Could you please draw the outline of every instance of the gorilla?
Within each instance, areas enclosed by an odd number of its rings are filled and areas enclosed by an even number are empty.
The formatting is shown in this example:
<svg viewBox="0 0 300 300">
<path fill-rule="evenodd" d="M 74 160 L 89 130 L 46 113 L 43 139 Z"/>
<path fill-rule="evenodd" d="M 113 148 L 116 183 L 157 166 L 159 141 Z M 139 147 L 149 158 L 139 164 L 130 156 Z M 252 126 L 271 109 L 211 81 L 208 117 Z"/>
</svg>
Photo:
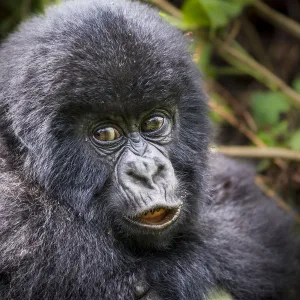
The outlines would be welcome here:
<svg viewBox="0 0 300 300">
<path fill-rule="evenodd" d="M 296 263 L 296 253 L 293 235 L 293 220 L 282 211 L 255 186 L 252 167 L 210 153 L 209 148 L 212 132 L 208 117 L 207 101 L 200 75 L 193 64 L 183 35 L 164 22 L 156 11 L 144 4 L 122 0 L 97 0 L 75 1 L 71 0 L 48 9 L 44 15 L 34 17 L 26 22 L 1 45 L 0 56 L 0 246 L 0 298 L 6 300 L 119 300 L 135 299 L 152 300 L 206 300 L 211 291 L 220 289 L 237 300 L 287 299 Z"/>
</svg>

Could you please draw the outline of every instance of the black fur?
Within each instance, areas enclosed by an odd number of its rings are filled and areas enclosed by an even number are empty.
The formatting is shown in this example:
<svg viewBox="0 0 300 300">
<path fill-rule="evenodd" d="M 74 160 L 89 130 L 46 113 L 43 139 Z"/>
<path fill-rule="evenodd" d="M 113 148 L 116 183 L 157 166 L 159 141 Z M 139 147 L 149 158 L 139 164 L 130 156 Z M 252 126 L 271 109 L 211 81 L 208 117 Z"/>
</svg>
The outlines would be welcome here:
<svg viewBox="0 0 300 300">
<path fill-rule="evenodd" d="M 29 300 L 134 299 L 134 290 L 141 282 L 151 290 L 143 299 L 199 300 L 216 287 L 224 289 L 236 299 L 287 299 L 286 292 L 291 283 L 289 275 L 294 264 L 294 246 L 290 236 L 292 221 L 270 200 L 265 198 L 253 182 L 254 174 L 251 168 L 220 157 L 210 155 L 208 149 L 210 133 L 205 96 L 202 91 L 200 77 L 192 63 L 181 34 L 164 23 L 155 11 L 144 5 L 125 1 L 71 1 L 47 11 L 46 16 L 36 17 L 27 22 L 3 44 L 0 53 L 0 106 L 1 110 L 0 179 L 0 299 Z M 177 128 L 172 141 L 166 148 L 180 185 L 184 208 L 175 231 L 170 233 L 166 244 L 147 248 L 147 240 L 142 248 L 117 228 L 119 214 L 112 176 L 114 163 L 107 157 L 96 154 L 84 136 L 85 123 L 108 112 L 130 116 L 158 106 L 176 107 L 178 114 Z"/>
</svg>

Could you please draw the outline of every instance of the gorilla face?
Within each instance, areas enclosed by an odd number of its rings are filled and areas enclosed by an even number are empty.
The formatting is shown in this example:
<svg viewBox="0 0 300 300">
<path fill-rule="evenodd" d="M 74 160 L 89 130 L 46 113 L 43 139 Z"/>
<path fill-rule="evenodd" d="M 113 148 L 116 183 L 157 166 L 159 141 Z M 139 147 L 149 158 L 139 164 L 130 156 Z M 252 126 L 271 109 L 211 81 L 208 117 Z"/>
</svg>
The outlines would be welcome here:
<svg viewBox="0 0 300 300">
<path fill-rule="evenodd" d="M 118 195 L 125 200 L 123 206 L 126 220 L 144 229 L 161 230 L 169 226 L 176 220 L 179 215 L 181 203 L 175 195 L 175 189 L 177 186 L 174 170 L 164 146 L 169 140 L 172 133 L 174 117 L 166 111 L 160 110 L 154 110 L 143 118 L 131 121 L 127 126 L 119 127 L 112 125 L 108 125 L 112 127 L 98 127 L 92 136 L 96 141 L 95 145 L 97 150 L 110 149 L 115 152 L 116 161 L 113 173 L 113 182 Z"/>
<path fill-rule="evenodd" d="M 66 3 L 63 10 L 58 8 L 48 12 L 47 18 L 39 17 L 25 24 L 22 33 L 12 36 L 15 51 L 10 51 L 10 60 L 20 62 L 6 66 L 17 80 L 4 79 L 11 82 L 10 88 L 4 92 L 4 99 L 15 99 L 7 103 L 8 120 L 14 133 L 14 139 L 24 160 L 23 166 L 29 179 L 35 181 L 52 197 L 69 206 L 79 215 L 104 231 L 112 230 L 122 237 L 131 238 L 143 245 L 163 246 L 167 244 L 174 233 L 179 231 L 180 224 L 187 223 L 198 210 L 198 199 L 205 201 L 205 174 L 209 127 L 206 117 L 206 106 L 199 82 L 199 76 L 193 66 L 180 33 L 171 28 L 166 31 L 166 26 L 151 9 L 129 3 L 116 3 L 113 12 L 102 3 L 100 8 L 96 1 L 87 7 L 83 4 L 74 5 Z M 147 24 L 142 24 L 131 17 L 141 20 L 140 15 L 146 12 Z M 134 6 L 135 15 L 123 13 L 125 7 L 130 10 Z M 19 42 L 24 52 L 21 57 L 18 48 Z M 68 10 L 68 19 L 64 14 Z"/>
<path fill-rule="evenodd" d="M 169 108 L 165 109 L 158 107 L 149 112 L 145 111 L 136 117 L 120 116 L 108 117 L 95 126 L 92 126 L 88 134 L 91 147 L 95 150 L 96 154 L 111 161 L 111 171 L 109 177 L 111 185 L 108 191 L 110 205 L 114 207 L 115 219 L 120 226 L 125 228 L 125 232 L 140 236 L 169 230 L 179 217 L 183 203 L 182 198 L 178 191 L 178 185 L 173 166 L 170 160 L 167 146 L 171 143 L 176 127 L 176 112 Z"/>
</svg>

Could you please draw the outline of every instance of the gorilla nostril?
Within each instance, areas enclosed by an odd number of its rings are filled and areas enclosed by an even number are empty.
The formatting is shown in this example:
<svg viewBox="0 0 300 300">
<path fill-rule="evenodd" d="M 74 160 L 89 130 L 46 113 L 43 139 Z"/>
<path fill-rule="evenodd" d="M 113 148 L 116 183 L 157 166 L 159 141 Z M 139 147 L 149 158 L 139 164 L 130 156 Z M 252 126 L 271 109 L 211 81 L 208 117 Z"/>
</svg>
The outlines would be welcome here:
<svg viewBox="0 0 300 300">
<path fill-rule="evenodd" d="M 143 185 L 147 185 L 149 181 L 148 177 L 143 175 L 143 174 L 136 172 L 132 171 L 134 170 L 129 170 L 125 173 L 130 177 L 134 179 L 134 180 L 139 182 L 143 184 Z"/>
<path fill-rule="evenodd" d="M 162 172 L 165 168 L 165 166 L 163 165 L 159 165 L 157 169 L 157 172 L 158 174 Z"/>
<path fill-rule="evenodd" d="M 163 174 L 162 174 L 165 169 L 165 166 L 161 164 L 159 166 L 158 164 L 156 171 L 153 175 L 153 180 L 156 179 L 157 179 L 163 176 Z"/>
<path fill-rule="evenodd" d="M 130 170 L 126 172 L 127 175 L 131 177 L 134 177 L 134 175 L 133 171 Z"/>
</svg>

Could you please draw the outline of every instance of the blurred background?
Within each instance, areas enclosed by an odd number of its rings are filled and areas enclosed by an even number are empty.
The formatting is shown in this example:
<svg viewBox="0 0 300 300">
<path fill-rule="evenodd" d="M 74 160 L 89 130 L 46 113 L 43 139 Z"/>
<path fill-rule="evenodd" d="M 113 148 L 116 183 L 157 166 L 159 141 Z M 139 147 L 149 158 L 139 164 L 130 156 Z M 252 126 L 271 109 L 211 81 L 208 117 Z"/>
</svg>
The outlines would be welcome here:
<svg viewBox="0 0 300 300">
<path fill-rule="evenodd" d="M 212 145 L 212 149 L 230 156 L 252 159 L 256 163 L 257 169 L 256 184 L 280 206 L 295 216 L 300 224 L 300 0 L 272 0 L 268 1 L 246 0 L 149 0 L 150 4 L 159 7 L 161 16 L 173 25 L 181 29 L 190 41 L 191 53 L 196 64 L 201 68 L 206 84 L 205 88 L 210 96 L 211 117 L 216 127 L 216 144 Z M 49 4 L 58 3 L 60 0 L 0 0 L 0 44 L 10 32 L 14 31 L 19 23 L 33 14 L 42 13 Z"/>
</svg>

